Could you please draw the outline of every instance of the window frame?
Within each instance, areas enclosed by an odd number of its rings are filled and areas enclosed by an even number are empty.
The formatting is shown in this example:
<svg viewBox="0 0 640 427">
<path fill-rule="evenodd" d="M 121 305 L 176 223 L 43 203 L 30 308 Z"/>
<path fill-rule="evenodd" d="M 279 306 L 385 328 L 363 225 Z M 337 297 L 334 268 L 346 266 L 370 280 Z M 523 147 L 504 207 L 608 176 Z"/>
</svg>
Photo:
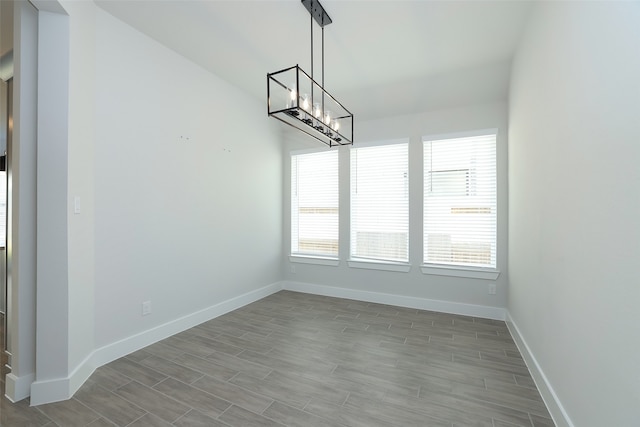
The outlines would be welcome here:
<svg viewBox="0 0 640 427">
<path fill-rule="evenodd" d="M 432 275 L 445 276 L 491 280 L 496 280 L 500 274 L 499 265 L 499 235 L 500 231 L 499 220 L 499 191 L 500 187 L 499 178 L 499 146 L 500 136 L 498 128 L 490 128 L 470 131 L 423 135 L 421 139 L 421 151 L 424 159 L 425 142 L 453 139 L 477 137 L 495 135 L 495 171 L 496 175 L 495 190 L 495 205 L 496 209 L 495 222 L 495 244 L 496 248 L 495 261 L 495 267 L 469 266 L 463 265 L 425 262 L 425 240 L 427 237 L 425 231 L 425 212 L 424 208 L 426 200 L 424 186 L 422 193 L 422 204 L 423 208 L 422 217 L 422 233 L 423 243 L 421 269 L 422 273 L 426 275 Z M 425 176 L 427 172 L 427 166 L 422 164 L 422 181 L 423 187 L 425 182 Z"/>
<path fill-rule="evenodd" d="M 290 204 L 289 211 L 290 220 L 289 229 L 290 234 L 289 243 L 289 262 L 333 266 L 339 265 L 340 249 L 340 156 L 339 151 L 334 148 L 331 149 L 313 149 L 293 150 L 289 152 L 289 165 L 290 169 L 289 178 L 290 189 L 289 194 L 289 200 Z M 294 172 L 293 165 L 293 160 L 295 156 L 300 156 L 324 153 L 329 151 L 334 152 L 337 159 L 336 165 L 337 185 L 338 216 L 337 225 L 338 229 L 337 236 L 337 245 L 338 249 L 335 255 L 317 253 L 315 254 L 311 253 L 293 252 L 294 224 L 293 214 L 294 198 L 293 176 Z"/>
<path fill-rule="evenodd" d="M 410 137 L 403 138 L 373 141 L 354 143 L 349 152 L 349 171 L 350 179 L 349 192 L 350 198 L 349 231 L 349 257 L 347 261 L 348 266 L 353 268 L 378 270 L 400 272 L 409 272 L 411 268 L 410 237 L 411 218 L 410 205 L 410 163 L 409 159 L 410 149 Z M 353 254 L 354 242 L 353 243 L 354 203 L 354 172 L 352 168 L 354 150 L 361 148 L 381 147 L 401 144 L 406 144 L 407 150 L 407 175 L 406 179 L 407 191 L 407 260 L 403 261 L 387 259 L 359 257 Z"/>
</svg>

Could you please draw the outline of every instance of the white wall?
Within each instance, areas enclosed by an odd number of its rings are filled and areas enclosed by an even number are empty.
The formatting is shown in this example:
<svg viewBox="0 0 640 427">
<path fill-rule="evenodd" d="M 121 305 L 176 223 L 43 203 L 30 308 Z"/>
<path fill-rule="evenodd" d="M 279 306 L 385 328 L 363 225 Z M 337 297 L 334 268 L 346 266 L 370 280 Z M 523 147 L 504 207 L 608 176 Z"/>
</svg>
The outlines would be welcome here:
<svg viewBox="0 0 640 427">
<path fill-rule="evenodd" d="M 640 4 L 636 2 L 539 2 L 516 57 L 512 76 L 509 115 L 509 312 L 560 403 L 560 409 L 555 413 L 557 425 L 594 426 L 637 426 L 639 422 L 640 392 L 640 335 L 638 303 L 640 299 L 638 264 L 640 257 L 640 83 Z"/>
<path fill-rule="evenodd" d="M 358 269 L 349 267 L 346 261 L 349 256 L 349 176 L 348 147 L 341 147 L 340 210 L 340 263 L 338 267 L 295 263 L 295 273 L 292 273 L 288 256 L 290 251 L 290 151 L 303 148 L 317 147 L 323 149 L 320 142 L 311 143 L 288 136 L 284 156 L 284 255 L 285 259 L 284 276 L 287 281 L 307 283 L 344 289 L 447 302 L 449 307 L 462 304 L 502 308 L 506 307 L 507 295 L 506 281 L 507 203 L 506 159 L 507 113 L 506 103 L 492 104 L 445 110 L 355 123 L 355 140 L 361 142 L 409 138 L 410 214 L 410 261 L 412 267 L 409 273 Z M 422 157 L 422 137 L 426 136 L 486 129 L 498 127 L 498 252 L 497 267 L 502 272 L 496 281 L 422 274 L 420 267 L 422 260 Z M 497 295 L 489 295 L 488 287 L 490 283 L 497 284 Z M 389 299 L 388 303 L 401 303 L 401 301 Z M 442 305 L 439 309 L 448 309 Z"/>
<path fill-rule="evenodd" d="M 95 346 L 101 347 L 278 281 L 281 277 L 282 201 L 281 142 L 279 128 L 268 120 L 263 104 L 99 9 L 95 22 L 96 93 L 91 108 L 95 108 L 95 158 L 87 160 L 95 164 Z M 143 317 L 141 310 L 142 301 L 151 301 L 153 314 Z M 207 41 L 203 39 L 201 48 L 206 49 Z"/>
</svg>

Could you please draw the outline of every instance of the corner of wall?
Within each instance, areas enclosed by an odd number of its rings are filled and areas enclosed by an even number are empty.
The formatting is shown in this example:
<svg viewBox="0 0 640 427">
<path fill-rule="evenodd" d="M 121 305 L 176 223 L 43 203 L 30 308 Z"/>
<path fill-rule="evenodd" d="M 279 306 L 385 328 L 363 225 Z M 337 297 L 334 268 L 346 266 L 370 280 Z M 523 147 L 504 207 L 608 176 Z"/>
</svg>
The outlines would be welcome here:
<svg viewBox="0 0 640 427">
<path fill-rule="evenodd" d="M 554 422 L 557 427 L 575 427 L 538 362 L 530 349 L 508 310 L 506 310 L 506 324 L 530 372 L 533 379 Z"/>
</svg>

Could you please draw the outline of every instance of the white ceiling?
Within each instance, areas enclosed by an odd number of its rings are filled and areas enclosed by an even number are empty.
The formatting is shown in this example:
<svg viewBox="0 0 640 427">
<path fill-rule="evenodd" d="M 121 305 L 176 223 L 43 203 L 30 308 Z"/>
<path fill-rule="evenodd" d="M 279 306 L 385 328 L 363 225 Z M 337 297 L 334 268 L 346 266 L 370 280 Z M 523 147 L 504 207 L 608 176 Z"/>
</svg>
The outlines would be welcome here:
<svg viewBox="0 0 640 427">
<path fill-rule="evenodd" d="M 443 1 L 363 0 L 322 0 L 322 4 L 334 22 L 325 27 L 325 89 L 341 101 L 359 120 L 506 99 L 511 60 L 531 9 L 532 1 L 447 0 Z M 266 99 L 266 74 L 297 64 L 310 74 L 310 15 L 299 0 L 214 0 L 202 1 L 180 0 L 95 0 L 103 9 L 261 100 Z M 320 80 L 320 43 L 315 44 L 315 79 Z M 314 21 L 314 37 L 317 43 L 322 33 Z"/>
</svg>

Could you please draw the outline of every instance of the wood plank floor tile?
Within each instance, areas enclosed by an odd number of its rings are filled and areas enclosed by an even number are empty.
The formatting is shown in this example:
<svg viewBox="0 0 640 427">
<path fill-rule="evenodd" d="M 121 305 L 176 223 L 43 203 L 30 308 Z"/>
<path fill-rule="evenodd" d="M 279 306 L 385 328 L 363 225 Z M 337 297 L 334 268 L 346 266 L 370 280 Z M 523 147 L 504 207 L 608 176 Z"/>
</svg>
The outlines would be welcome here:
<svg viewBox="0 0 640 427">
<path fill-rule="evenodd" d="M 471 363 L 465 363 L 437 360 L 430 360 L 425 363 L 426 365 L 441 369 L 443 372 L 448 371 L 455 377 L 465 376 L 471 380 L 475 380 L 488 378 L 496 378 L 507 382 L 512 380 L 514 377 L 512 373 L 493 369 L 489 367 L 481 367 Z"/>
<path fill-rule="evenodd" d="M 389 421 L 372 414 L 348 407 L 333 404 L 317 399 L 313 399 L 305 406 L 304 411 L 326 418 L 336 423 L 349 427 L 389 427 Z"/>
<path fill-rule="evenodd" d="M 451 421 L 444 418 L 438 418 L 434 415 L 444 416 L 446 414 L 431 412 L 420 412 L 396 405 L 390 403 L 386 401 L 373 401 L 367 398 L 361 398 L 355 394 L 351 394 L 343 406 L 348 409 L 352 410 L 385 420 L 390 424 L 395 424 L 405 426 L 413 426 L 450 427 Z"/>
<path fill-rule="evenodd" d="M 500 391 L 527 398 L 535 401 L 542 402 L 542 399 L 538 391 L 538 390 L 516 384 L 515 382 L 508 382 L 504 381 L 494 378 L 485 378 L 485 385 L 488 390 Z"/>
<path fill-rule="evenodd" d="M 549 414 L 547 412 L 547 416 L 541 416 L 533 414 L 530 414 L 531 419 L 533 424 L 533 427 L 555 427 L 555 425 Z"/>
<path fill-rule="evenodd" d="M 531 422 L 533 423 L 533 427 L 555 427 L 555 425 L 548 411 L 545 415 L 529 414 L 531 418 Z"/>
<path fill-rule="evenodd" d="M 386 388 L 382 387 L 378 388 L 352 381 L 346 378 L 343 378 L 337 375 L 322 375 L 314 373 L 303 373 L 302 376 L 315 381 L 327 387 L 348 392 L 354 392 L 368 396 L 373 399 L 382 399 L 388 391 Z M 406 393 L 412 392 L 411 390 Z"/>
<path fill-rule="evenodd" d="M 289 387 L 284 387 L 278 384 L 271 382 L 265 382 L 264 380 L 253 377 L 243 373 L 240 373 L 230 380 L 231 383 L 235 385 L 264 396 L 267 396 L 273 399 L 294 407 L 301 409 L 309 402 L 310 397 L 299 394 L 294 390 Z"/>
<path fill-rule="evenodd" d="M 84 385 L 76 394 L 75 398 L 108 420 L 119 426 L 125 426 L 143 416 L 146 412 L 141 408 L 113 393 L 104 389 L 96 384 L 89 383 Z"/>
<path fill-rule="evenodd" d="M 525 375 L 529 374 L 528 368 L 526 366 L 516 365 L 489 360 L 473 358 L 467 356 L 453 355 L 453 361 L 455 363 L 465 365 L 469 365 L 475 367 L 489 369 L 499 372 L 518 375 Z"/>
<path fill-rule="evenodd" d="M 408 355 L 408 350 L 405 354 L 405 349 L 404 344 L 398 345 L 396 344 L 382 345 L 371 347 L 355 343 L 345 343 L 341 344 L 331 344 L 325 349 L 320 352 L 322 358 L 336 365 L 341 364 L 361 364 L 365 362 L 372 367 L 379 366 L 397 366 L 400 360 L 403 356 Z"/>
<path fill-rule="evenodd" d="M 482 402 L 486 402 L 515 409 L 521 411 L 545 416 L 547 412 L 545 405 L 541 400 L 534 400 L 511 393 L 502 391 L 490 390 L 467 386 L 464 386 L 456 388 L 453 393 L 466 399 Z"/>
<path fill-rule="evenodd" d="M 142 349 L 135 352 L 129 354 L 125 356 L 126 358 L 135 362 L 138 362 L 146 358 L 151 355 L 146 349 Z"/>
<path fill-rule="evenodd" d="M 474 414 L 485 417 L 511 422 L 521 426 L 532 427 L 528 413 L 504 406 L 482 401 L 478 401 L 451 393 L 442 393 L 426 392 L 421 390 L 419 398 L 424 400 L 425 404 L 434 403 L 464 412 Z"/>
<path fill-rule="evenodd" d="M 316 363 L 310 363 L 297 355 L 290 353 L 286 353 L 279 352 L 274 355 L 270 353 L 262 354 L 247 350 L 237 355 L 240 358 L 255 363 L 264 365 L 272 369 L 277 369 L 285 371 L 304 372 L 309 371 L 327 374 L 331 373 L 335 367 L 335 364 L 324 361 L 313 361 Z"/>
<path fill-rule="evenodd" d="M 228 382 L 218 380 L 208 376 L 204 376 L 192 384 L 192 386 L 225 400 L 231 403 L 256 413 L 261 413 L 275 401 L 272 398 L 257 394 Z"/>
<path fill-rule="evenodd" d="M 178 336 L 182 339 L 186 339 L 190 336 L 194 335 L 214 339 L 224 334 L 225 335 L 238 338 L 245 334 L 247 332 L 243 329 L 227 325 L 223 323 L 219 322 L 219 323 L 209 325 L 205 327 L 197 327 L 191 330 L 187 331 Z"/>
<path fill-rule="evenodd" d="M 273 402 L 263 413 L 263 415 L 286 426 L 295 427 L 342 427 L 342 425 L 324 418 L 312 414 L 283 404 L 279 402 Z"/>
<path fill-rule="evenodd" d="M 203 357 L 208 355 L 215 351 L 215 345 L 216 341 L 194 333 L 190 330 L 165 339 L 161 343 L 168 345 L 187 353 Z"/>
<path fill-rule="evenodd" d="M 251 362 L 245 359 L 219 352 L 215 352 L 205 357 L 209 360 L 219 365 L 232 370 L 235 372 L 242 372 L 258 378 L 263 378 L 270 374 L 273 369 L 262 364 Z"/>
<path fill-rule="evenodd" d="M 253 341 L 245 339 L 224 334 L 223 334 L 216 338 L 216 341 L 226 344 L 252 351 L 259 353 L 266 353 L 273 348 L 269 345 L 261 343 L 257 343 Z"/>
<path fill-rule="evenodd" d="M 168 360 L 152 355 L 140 361 L 140 364 L 168 376 L 189 384 L 202 377 L 203 373 L 197 371 Z"/>
<path fill-rule="evenodd" d="M 172 424 L 178 427 L 229 427 L 229 425 L 218 420 L 205 415 L 200 412 L 196 410 L 192 410 Z"/>
<path fill-rule="evenodd" d="M 217 418 L 222 413 L 231 406 L 231 403 L 196 388 L 190 385 L 182 383 L 172 378 L 168 378 L 154 387 L 154 389 L 190 407 L 199 411 L 204 414 L 213 418 Z"/>
<path fill-rule="evenodd" d="M 266 337 L 273 332 L 273 328 L 269 327 L 264 324 L 254 324 L 247 322 L 240 321 L 233 318 L 229 319 L 223 320 L 222 324 L 229 327 L 233 327 L 243 331 L 246 333 L 249 332 L 258 335 Z"/>
<path fill-rule="evenodd" d="M 94 421 L 87 425 L 87 427 L 112 427 L 116 424 L 114 424 L 102 417 Z"/>
<path fill-rule="evenodd" d="M 155 356 L 163 358 L 167 360 L 171 360 L 176 357 L 182 355 L 185 351 L 181 348 L 177 348 L 173 346 L 165 344 L 163 341 L 160 341 L 144 348 L 145 351 Z"/>
<path fill-rule="evenodd" d="M 342 404 L 348 396 L 349 392 L 331 386 L 327 386 L 319 381 L 289 372 L 279 371 L 273 371 L 263 380 L 267 384 L 272 384 L 284 388 L 288 388 L 300 395 L 312 398 L 319 398 L 331 403 Z"/>
<path fill-rule="evenodd" d="M 190 354 L 186 353 L 173 359 L 173 362 L 212 377 L 223 380 L 228 380 L 236 375 L 238 371 L 220 365 L 210 360 Z"/>
<path fill-rule="evenodd" d="M 210 326 L 205 326 L 205 324 L 200 324 L 177 335 L 175 335 L 183 338 L 181 339 L 186 339 L 190 337 L 198 336 L 211 339 L 214 339 L 221 335 L 221 332 L 215 330 L 215 323 Z"/>
<path fill-rule="evenodd" d="M 176 420 L 188 412 L 191 408 L 186 405 L 166 396 L 166 395 L 139 383 L 134 381 L 116 390 L 115 393 L 130 402 L 134 402 L 138 406 L 150 413 L 170 423 Z"/>
<path fill-rule="evenodd" d="M 418 382 L 413 379 L 403 375 L 394 378 L 393 375 L 387 374 L 382 377 L 377 375 L 376 371 L 368 371 L 363 367 L 343 366 L 339 366 L 334 370 L 333 375 L 350 380 L 375 389 L 381 390 L 413 396 L 417 396 L 419 388 Z"/>
<path fill-rule="evenodd" d="M 168 377 L 166 375 L 125 358 L 120 358 L 106 365 L 107 367 L 116 371 L 119 373 L 148 386 L 153 386 Z"/>
<path fill-rule="evenodd" d="M 85 426 L 100 418 L 99 414 L 77 400 L 75 399 L 69 399 L 69 400 L 38 406 L 39 410 L 50 419 L 61 426 Z"/>
<path fill-rule="evenodd" d="M 103 366 L 96 369 L 92 375 L 91 378 L 92 381 L 107 390 L 112 391 L 132 381 L 131 378 L 107 366 Z"/>
<path fill-rule="evenodd" d="M 126 427 L 172 427 L 172 425 L 164 420 L 152 414 L 147 413 L 143 416 L 130 424 Z"/>
<path fill-rule="evenodd" d="M 534 380 L 531 378 L 530 374 L 526 375 L 514 375 L 517 384 L 526 387 L 537 390 Z"/>
<path fill-rule="evenodd" d="M 494 426 L 497 427 L 521 427 L 521 425 L 508 422 L 494 419 Z M 456 426 L 455 426 L 453 427 L 458 427 Z"/>
<path fill-rule="evenodd" d="M 492 417 L 481 414 L 474 412 L 463 411 L 460 407 L 452 407 L 453 405 L 448 404 L 425 399 L 388 394 L 381 400 L 386 403 L 402 409 L 420 414 L 424 414 L 439 420 L 445 420 L 467 426 L 484 427 L 493 427 Z"/>
<path fill-rule="evenodd" d="M 220 416 L 219 419 L 233 427 L 283 427 L 283 424 L 278 423 L 263 416 L 259 415 L 240 407 L 233 405 Z"/>
</svg>

